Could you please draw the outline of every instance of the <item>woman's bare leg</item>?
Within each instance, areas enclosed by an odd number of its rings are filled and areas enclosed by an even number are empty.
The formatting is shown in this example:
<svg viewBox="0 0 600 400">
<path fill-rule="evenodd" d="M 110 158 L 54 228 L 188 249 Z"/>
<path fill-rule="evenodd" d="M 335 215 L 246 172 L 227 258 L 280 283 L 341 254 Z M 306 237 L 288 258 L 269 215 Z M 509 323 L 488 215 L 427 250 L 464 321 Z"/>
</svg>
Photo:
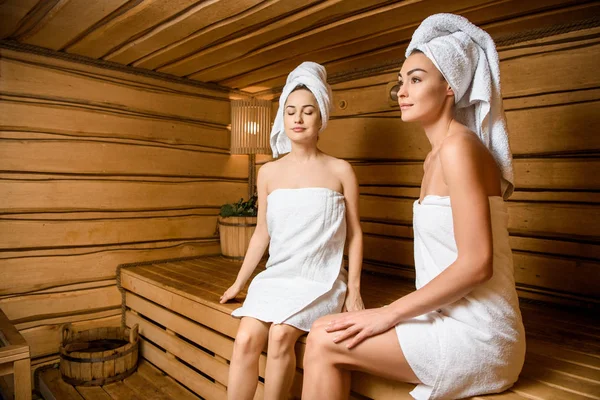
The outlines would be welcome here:
<svg viewBox="0 0 600 400">
<path fill-rule="evenodd" d="M 256 389 L 258 382 L 258 362 L 260 355 L 266 344 L 269 332 L 269 324 L 250 317 L 243 317 L 237 332 L 232 356 L 230 364 L 227 390 L 228 400 L 251 400 L 254 398 Z"/>
<path fill-rule="evenodd" d="M 292 385 L 296 369 L 296 358 L 294 348 L 299 337 L 307 333 L 292 326 L 284 324 L 272 324 L 269 333 L 266 370 L 265 375 L 265 383 L 264 400 L 285 400 L 288 398 L 290 389 Z"/>
<path fill-rule="evenodd" d="M 420 383 L 408 363 L 399 344 L 395 329 L 390 330 L 380 335 L 368 338 L 357 346 L 350 350 L 345 347 L 349 340 L 337 344 L 332 341 L 336 333 L 329 333 L 325 330 L 327 323 L 336 316 L 328 316 L 318 320 L 313 326 L 307 340 L 306 352 L 304 358 L 304 377 L 302 399 L 307 400 L 316 400 L 322 398 L 322 393 L 328 393 L 328 399 L 347 399 L 350 391 L 350 371 L 358 370 L 398 381 L 413 383 Z"/>
</svg>

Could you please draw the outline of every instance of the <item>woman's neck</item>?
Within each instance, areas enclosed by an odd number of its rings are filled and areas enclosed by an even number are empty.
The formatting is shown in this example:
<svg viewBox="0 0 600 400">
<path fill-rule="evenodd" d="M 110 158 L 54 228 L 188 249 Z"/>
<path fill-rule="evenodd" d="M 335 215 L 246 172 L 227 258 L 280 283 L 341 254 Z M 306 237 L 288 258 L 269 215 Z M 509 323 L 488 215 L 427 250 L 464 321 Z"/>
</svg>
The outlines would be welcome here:
<svg viewBox="0 0 600 400">
<path fill-rule="evenodd" d="M 423 127 L 430 143 L 432 147 L 432 152 L 437 151 L 448 134 L 452 123 L 454 119 L 450 114 L 448 114 L 441 117 L 430 123 L 422 123 L 422 127 Z"/>
<path fill-rule="evenodd" d="M 292 149 L 288 156 L 289 160 L 295 162 L 300 163 L 304 163 L 309 162 L 313 160 L 319 156 L 320 151 L 315 145 L 305 146 L 300 144 L 296 144 L 292 143 Z"/>
</svg>

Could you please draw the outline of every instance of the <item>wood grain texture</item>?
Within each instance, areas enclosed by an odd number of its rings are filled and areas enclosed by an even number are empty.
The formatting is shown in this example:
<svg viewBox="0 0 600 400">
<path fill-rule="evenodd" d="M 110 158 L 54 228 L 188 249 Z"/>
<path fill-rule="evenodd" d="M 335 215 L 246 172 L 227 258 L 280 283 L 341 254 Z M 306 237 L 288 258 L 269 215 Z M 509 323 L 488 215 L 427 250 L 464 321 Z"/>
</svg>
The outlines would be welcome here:
<svg viewBox="0 0 600 400">
<path fill-rule="evenodd" d="M 215 236 L 216 214 L 223 203 L 235 201 L 247 193 L 247 156 L 229 157 L 229 99 L 222 91 L 178 84 L 3 49 L 1 58 L 0 123 L 0 236 L 0 306 L 17 325 L 31 347 L 33 357 L 50 356 L 57 353 L 60 326 L 67 322 L 82 327 L 119 325 L 121 296 L 116 287 L 115 272 L 119 264 L 161 258 L 176 258 L 201 254 L 219 254 L 219 244 Z M 62 8 L 55 12 L 69 14 L 73 9 Z M 100 10 L 92 7 L 89 12 L 99 16 Z M 29 38 L 37 38 L 32 24 Z"/>
<path fill-rule="evenodd" d="M 223 374 L 226 364 L 211 368 L 219 360 L 216 355 L 224 360 L 231 358 L 233 342 L 230 331 L 239 324 L 239 319 L 221 319 L 238 306 L 220 305 L 209 291 L 196 287 L 192 282 L 205 280 L 205 274 L 234 279 L 240 264 L 220 257 L 210 257 L 166 263 L 155 263 L 123 269 L 122 272 L 127 291 L 127 325 L 141 322 L 146 330 L 141 332 L 146 348 L 141 355 L 158 365 L 173 377 L 183 382 L 190 379 L 193 372 L 181 359 L 169 356 L 170 351 L 186 349 L 191 353 L 207 348 L 211 353 L 197 357 L 206 360 L 207 369 L 201 369 L 203 375 L 197 374 L 198 386 L 193 390 L 200 395 L 211 393 L 219 385 L 211 386 L 205 378 Z M 504 393 L 471 398 L 477 400 L 489 399 L 522 400 L 529 398 L 594 398 L 599 383 L 598 374 L 600 348 L 597 344 L 597 317 L 588 311 L 556 308 L 521 302 L 521 311 L 528 336 L 526 364 L 516 385 Z M 367 307 L 381 307 L 414 290 L 413 281 L 368 274 L 363 279 L 363 298 Z M 356 398 L 406 398 L 414 386 L 359 373 L 353 374 L 352 389 Z M 297 368 L 302 370 L 306 339 L 302 336 L 296 344 Z M 259 362 L 259 372 L 263 377 L 262 366 Z M 198 366 L 205 361 L 196 360 Z"/>
</svg>

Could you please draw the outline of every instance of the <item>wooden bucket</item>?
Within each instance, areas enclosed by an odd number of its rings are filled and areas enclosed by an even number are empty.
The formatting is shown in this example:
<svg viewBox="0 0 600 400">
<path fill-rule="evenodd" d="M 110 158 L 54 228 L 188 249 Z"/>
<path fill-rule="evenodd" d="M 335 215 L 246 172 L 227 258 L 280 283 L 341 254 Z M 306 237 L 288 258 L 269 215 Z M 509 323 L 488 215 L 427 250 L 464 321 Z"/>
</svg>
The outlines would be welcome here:
<svg viewBox="0 0 600 400">
<path fill-rule="evenodd" d="M 132 329 L 126 328 L 105 327 L 81 331 L 74 331 L 69 323 L 61 328 L 62 343 L 59 349 L 60 355 L 60 369 L 63 380 L 71 385 L 84 386 L 98 386 L 121 380 L 132 374 L 137 368 L 139 344 L 138 324 L 134 325 Z"/>
<path fill-rule="evenodd" d="M 223 256 L 234 259 L 243 259 L 246 253 L 251 238 L 255 230 L 257 222 L 257 217 L 228 217 L 224 218 L 219 216 L 218 221 L 218 226 L 220 234 L 220 238 L 221 252 Z"/>
</svg>

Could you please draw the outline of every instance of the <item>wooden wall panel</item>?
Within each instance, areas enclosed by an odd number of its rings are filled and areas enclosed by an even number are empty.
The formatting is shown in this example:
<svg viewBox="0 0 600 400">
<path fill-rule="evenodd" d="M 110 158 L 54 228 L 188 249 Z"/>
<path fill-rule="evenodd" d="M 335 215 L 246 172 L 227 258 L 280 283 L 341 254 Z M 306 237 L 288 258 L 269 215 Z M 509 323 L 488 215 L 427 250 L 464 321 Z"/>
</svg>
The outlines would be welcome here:
<svg viewBox="0 0 600 400">
<path fill-rule="evenodd" d="M 3 257 L 0 262 L 4 279 L 0 280 L 0 295 L 9 295 L 20 294 L 80 283 L 101 281 L 115 277 L 116 266 L 127 263 L 142 262 L 157 259 L 166 259 L 206 254 L 220 254 L 219 242 L 210 238 L 203 240 L 150 242 L 133 244 L 75 248 L 2 252 Z"/>
<path fill-rule="evenodd" d="M 32 212 L 85 210 L 127 211 L 133 210 L 182 209 L 198 207 L 217 207 L 225 202 L 235 200 L 246 195 L 244 182 L 222 182 L 210 180 L 199 180 L 195 182 L 128 181 L 124 179 L 92 180 L 89 176 L 87 180 L 73 180 L 59 179 L 44 181 L 13 180 L 0 182 L 0 188 L 5 190 L 4 198 L 7 204 L 0 207 L 3 212 Z"/>
<path fill-rule="evenodd" d="M 229 156 L 229 97 L 223 90 L 180 84 L 2 48 L 0 63 L 0 258 L 0 307 L 18 327 L 31 345 L 34 358 L 55 354 L 58 348 L 60 324 L 70 322 L 81 328 L 119 324 L 121 296 L 116 287 L 116 269 L 119 264 L 169 258 L 187 257 L 220 252 L 216 231 L 216 218 L 220 205 L 247 195 L 247 156 Z"/>
<path fill-rule="evenodd" d="M 114 175 L 147 176 L 198 178 L 215 177 L 242 180 L 247 176 L 247 158 L 243 156 L 230 156 L 222 153 L 201 151 L 188 148 L 171 147 L 148 144 L 131 143 L 80 137 L 76 138 L 50 134 L 41 134 L 5 131 L 0 133 L 0 170 L 33 173 L 52 173 L 90 175 Z M 95 153 L 95 157 L 88 156 Z"/>
<path fill-rule="evenodd" d="M 595 54 L 600 51 L 599 28 L 593 28 L 544 38 L 499 48 L 504 96 L 514 160 L 516 191 L 508 202 L 509 228 L 514 255 L 517 286 L 522 297 L 574 304 L 600 304 L 600 298 L 600 160 L 600 138 L 597 127 L 600 123 L 600 72 L 596 66 Z M 396 80 L 397 68 L 334 85 L 334 113 L 327 130 L 319 141 L 324 151 L 352 162 L 361 186 L 360 211 L 365 240 L 365 269 L 413 278 L 414 270 L 411 221 L 413 203 L 419 195 L 419 187 L 423 172 L 422 163 L 430 148 L 427 138 L 418 125 L 402 123 L 397 106 L 388 100 L 390 83 Z"/>
</svg>

